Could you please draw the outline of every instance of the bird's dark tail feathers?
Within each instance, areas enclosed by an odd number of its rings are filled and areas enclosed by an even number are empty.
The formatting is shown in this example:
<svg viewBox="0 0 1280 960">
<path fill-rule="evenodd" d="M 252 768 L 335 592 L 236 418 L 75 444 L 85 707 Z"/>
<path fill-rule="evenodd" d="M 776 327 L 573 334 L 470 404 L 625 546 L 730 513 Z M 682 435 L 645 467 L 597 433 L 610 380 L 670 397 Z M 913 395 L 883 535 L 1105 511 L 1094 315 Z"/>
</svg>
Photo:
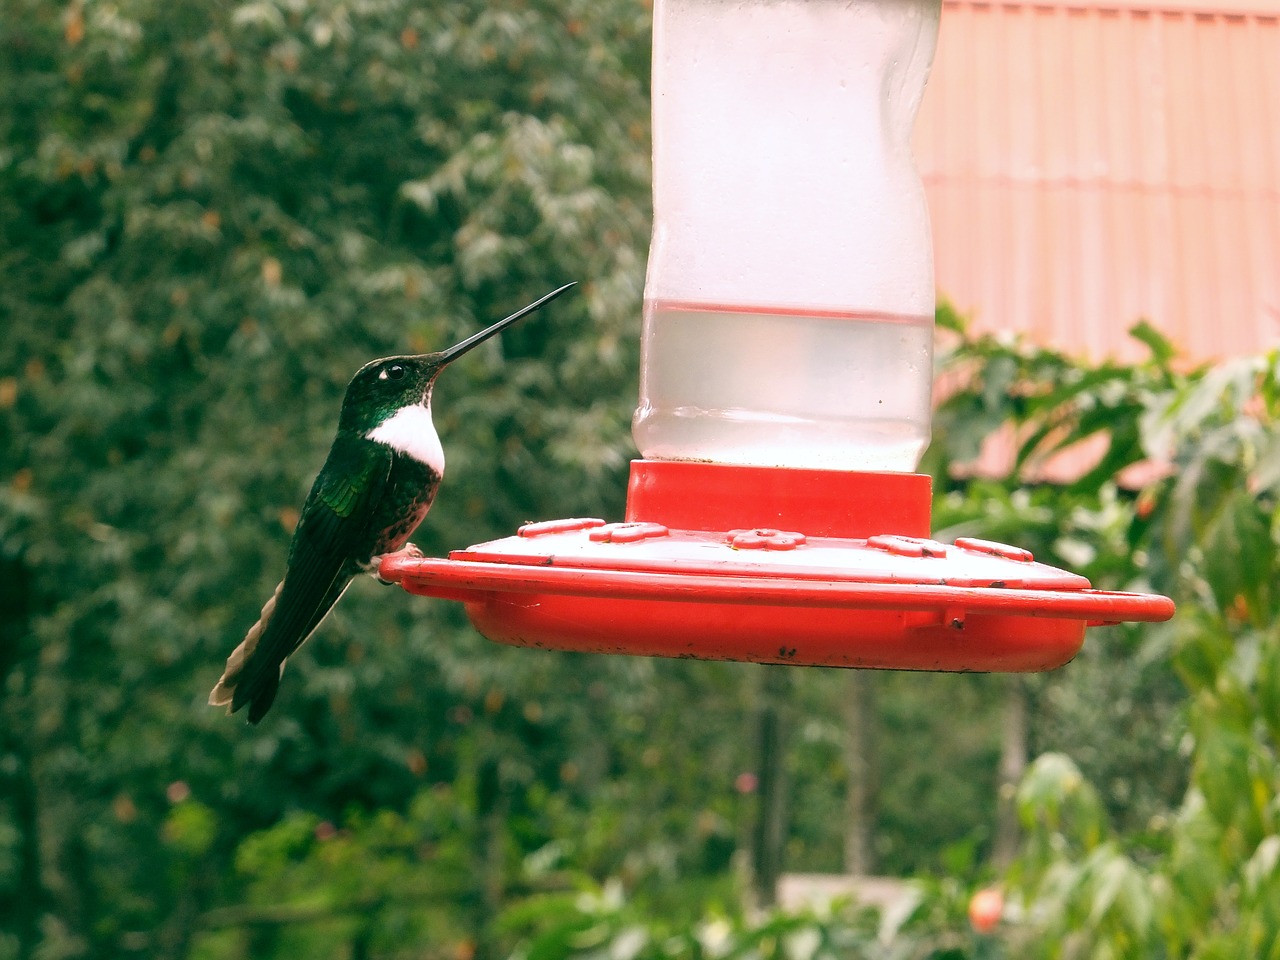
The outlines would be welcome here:
<svg viewBox="0 0 1280 960">
<path fill-rule="evenodd" d="M 278 690 L 284 666 L 282 661 L 279 670 L 274 671 L 268 670 L 263 672 L 261 681 L 256 684 L 254 693 L 246 695 L 246 701 L 249 705 L 248 722 L 255 725 L 264 717 L 273 703 Z"/>
<path fill-rule="evenodd" d="M 263 633 L 275 610 L 283 585 L 282 581 L 262 609 L 259 619 L 249 630 L 244 639 L 228 657 L 223 675 L 212 690 L 208 701 L 211 706 L 228 706 L 228 713 L 235 713 L 247 703 L 250 707 L 248 717 L 250 723 L 257 724 L 268 711 L 275 698 L 280 680 L 280 669 L 254 669 L 253 654 Z"/>
</svg>

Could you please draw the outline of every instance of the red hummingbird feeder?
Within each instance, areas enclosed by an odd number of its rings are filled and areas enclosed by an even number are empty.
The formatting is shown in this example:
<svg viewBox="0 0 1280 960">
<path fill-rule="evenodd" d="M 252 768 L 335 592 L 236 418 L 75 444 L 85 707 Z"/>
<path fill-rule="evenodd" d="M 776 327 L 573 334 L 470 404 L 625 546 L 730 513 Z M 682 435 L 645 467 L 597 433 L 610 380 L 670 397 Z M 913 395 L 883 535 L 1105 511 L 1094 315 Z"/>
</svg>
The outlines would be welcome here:
<svg viewBox="0 0 1280 960">
<path fill-rule="evenodd" d="M 645 292 L 640 399 L 632 430 L 644 459 L 632 462 L 625 521 L 577 517 L 525 524 L 515 536 L 454 551 L 445 559 L 388 556 L 378 572 L 413 593 L 462 601 L 478 632 L 499 643 L 560 650 L 833 666 L 955 671 L 1035 671 L 1059 667 L 1077 654 L 1088 626 L 1169 619 L 1174 604 L 1166 597 L 1092 590 L 1087 578 L 1038 563 L 1022 548 L 966 537 L 947 545 L 930 538 L 931 478 L 912 472 L 929 439 L 934 305 L 932 248 L 924 193 L 910 152 L 910 136 L 936 43 L 941 0 L 656 0 L 654 7 L 653 114 L 655 220 Z"/>
</svg>

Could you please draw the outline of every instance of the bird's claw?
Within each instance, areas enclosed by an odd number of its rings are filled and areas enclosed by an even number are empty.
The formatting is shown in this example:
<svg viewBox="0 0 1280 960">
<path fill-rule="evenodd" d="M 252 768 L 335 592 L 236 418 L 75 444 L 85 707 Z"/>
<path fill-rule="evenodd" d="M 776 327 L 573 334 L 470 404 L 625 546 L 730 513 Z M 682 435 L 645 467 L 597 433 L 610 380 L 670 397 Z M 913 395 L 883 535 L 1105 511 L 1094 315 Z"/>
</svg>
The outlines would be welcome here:
<svg viewBox="0 0 1280 960">
<path fill-rule="evenodd" d="M 379 571 L 382 561 L 392 557 L 411 559 L 423 559 L 426 555 L 415 545 L 407 542 L 403 547 L 393 552 L 378 557 L 373 570 L 375 578 L 384 586 L 391 586 L 396 585 L 397 581 L 388 580 L 381 577 Z"/>
<path fill-rule="evenodd" d="M 412 559 L 422 559 L 426 557 L 422 550 L 412 543 L 407 543 L 389 556 L 405 557 Z"/>
</svg>

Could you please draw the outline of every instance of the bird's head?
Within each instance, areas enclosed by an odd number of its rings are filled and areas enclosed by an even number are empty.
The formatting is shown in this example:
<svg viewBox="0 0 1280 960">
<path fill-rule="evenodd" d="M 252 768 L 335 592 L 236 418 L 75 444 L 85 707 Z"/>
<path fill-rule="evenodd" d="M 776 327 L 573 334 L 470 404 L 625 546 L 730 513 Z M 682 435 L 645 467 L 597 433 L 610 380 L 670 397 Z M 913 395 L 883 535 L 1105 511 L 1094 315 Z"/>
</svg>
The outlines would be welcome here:
<svg viewBox="0 0 1280 960">
<path fill-rule="evenodd" d="M 575 285 L 572 281 L 509 316 L 443 351 L 419 355 L 387 357 L 369 362 L 358 371 L 347 387 L 340 418 L 340 429 L 365 434 L 395 415 L 397 411 L 410 406 L 429 407 L 432 388 L 437 376 L 448 364 L 525 316 L 533 312 Z"/>
</svg>

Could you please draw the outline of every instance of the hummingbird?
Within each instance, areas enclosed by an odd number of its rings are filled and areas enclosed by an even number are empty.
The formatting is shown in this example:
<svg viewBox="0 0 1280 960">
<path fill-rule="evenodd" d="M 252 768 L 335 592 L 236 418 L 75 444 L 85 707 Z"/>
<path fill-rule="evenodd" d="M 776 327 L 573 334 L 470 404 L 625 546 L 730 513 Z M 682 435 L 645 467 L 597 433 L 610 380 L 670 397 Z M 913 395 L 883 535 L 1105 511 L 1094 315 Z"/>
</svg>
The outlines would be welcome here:
<svg viewBox="0 0 1280 960">
<path fill-rule="evenodd" d="M 406 543 L 432 505 L 445 468 L 444 452 L 432 421 L 431 398 L 436 377 L 448 364 L 576 285 L 570 282 L 444 351 L 419 355 L 387 357 L 363 365 L 346 388 L 335 438 L 327 458 L 304 503 L 289 549 L 285 575 L 238 647 L 229 655 L 224 673 L 211 692 L 208 703 L 235 712 L 248 705 L 248 722 L 256 725 L 273 705 L 286 661 L 315 631 L 359 572 L 376 573 L 382 556 L 407 548 Z"/>
</svg>

